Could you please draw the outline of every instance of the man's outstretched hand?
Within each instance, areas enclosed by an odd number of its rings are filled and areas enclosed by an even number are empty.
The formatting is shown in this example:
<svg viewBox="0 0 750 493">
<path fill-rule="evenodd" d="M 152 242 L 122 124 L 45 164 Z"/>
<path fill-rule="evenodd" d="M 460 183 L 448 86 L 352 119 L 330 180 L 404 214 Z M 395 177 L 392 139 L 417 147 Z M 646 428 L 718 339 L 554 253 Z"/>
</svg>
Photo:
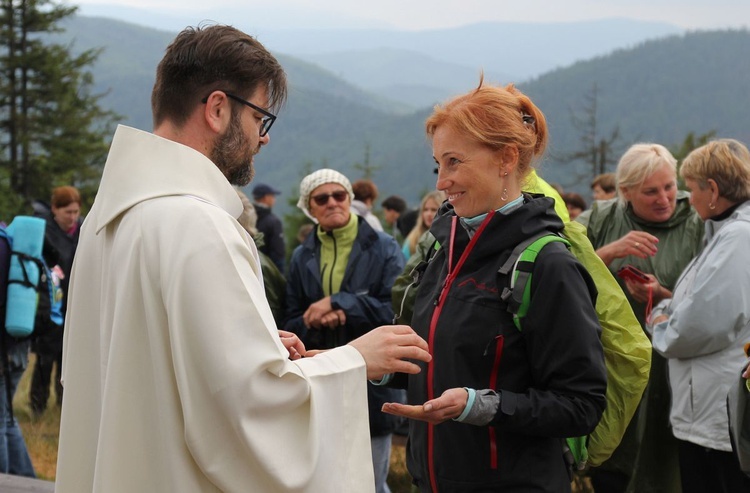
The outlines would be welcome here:
<svg viewBox="0 0 750 493">
<path fill-rule="evenodd" d="M 348 344 L 358 350 L 365 360 L 367 369 L 367 378 L 373 380 L 381 379 L 386 374 L 399 372 L 413 374 L 419 373 L 420 369 L 418 365 L 408 360 L 414 360 L 429 362 L 431 358 L 427 343 L 408 326 L 404 325 L 380 326 Z"/>
</svg>

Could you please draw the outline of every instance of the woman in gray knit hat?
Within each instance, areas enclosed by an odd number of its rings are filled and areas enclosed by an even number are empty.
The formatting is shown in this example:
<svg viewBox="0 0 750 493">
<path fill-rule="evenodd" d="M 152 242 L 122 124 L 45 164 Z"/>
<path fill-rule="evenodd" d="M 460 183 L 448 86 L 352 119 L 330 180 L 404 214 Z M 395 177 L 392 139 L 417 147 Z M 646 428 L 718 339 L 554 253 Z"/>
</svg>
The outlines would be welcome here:
<svg viewBox="0 0 750 493">
<path fill-rule="evenodd" d="M 327 349 L 340 346 L 381 325 L 392 323 L 391 287 L 404 266 L 404 260 L 396 241 L 387 234 L 375 230 L 361 217 L 351 212 L 353 193 L 350 182 L 343 174 L 331 169 L 320 169 L 306 177 L 301 181 L 298 207 L 317 224 L 316 228 L 292 254 L 288 273 L 286 317 L 283 326 L 286 330 L 296 333 L 303 341 L 307 349 Z M 368 383 L 368 396 L 373 464 L 375 472 L 376 493 L 388 493 L 387 479 L 392 434 L 397 421 L 394 417 L 380 412 L 383 403 L 393 401 L 396 397 L 394 389 L 374 386 Z"/>
</svg>

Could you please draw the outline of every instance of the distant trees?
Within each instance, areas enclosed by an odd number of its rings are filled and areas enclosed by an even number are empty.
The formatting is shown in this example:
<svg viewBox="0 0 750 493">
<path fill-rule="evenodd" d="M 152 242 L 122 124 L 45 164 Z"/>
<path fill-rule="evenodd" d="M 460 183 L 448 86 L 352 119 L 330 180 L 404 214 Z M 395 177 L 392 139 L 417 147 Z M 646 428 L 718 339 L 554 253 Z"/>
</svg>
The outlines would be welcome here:
<svg viewBox="0 0 750 493">
<path fill-rule="evenodd" d="M 675 158 L 680 163 L 693 150 L 708 143 L 710 140 L 714 139 L 716 135 L 716 131 L 711 131 L 697 136 L 694 132 L 689 132 L 680 144 L 670 149 L 670 151 Z"/>
<path fill-rule="evenodd" d="M 584 181 L 589 182 L 597 175 L 612 171 L 616 165 L 623 150 L 620 133 L 619 124 L 606 133 L 601 127 L 598 112 L 598 101 L 599 93 L 597 84 L 593 83 L 590 91 L 584 95 L 584 102 L 579 114 L 570 109 L 571 123 L 578 132 L 579 136 L 579 147 L 570 152 L 554 156 L 565 164 L 571 163 L 573 164 L 584 163 L 584 171 L 575 170 L 575 182 Z"/>
<path fill-rule="evenodd" d="M 670 151 L 678 162 L 678 169 L 682 162 L 691 151 L 707 143 L 716 137 L 716 131 L 711 131 L 697 136 L 694 132 L 689 132 L 680 144 L 671 148 Z M 684 189 L 686 188 L 683 179 L 678 175 L 679 188 Z"/>
<path fill-rule="evenodd" d="M 376 170 L 377 171 L 382 167 L 371 163 L 371 147 L 369 142 L 365 142 L 364 157 L 362 163 L 357 162 L 353 164 L 353 168 L 362 172 L 362 179 L 372 180 Z"/>
<path fill-rule="evenodd" d="M 111 127 L 117 115 L 98 106 L 101 95 L 92 94 L 93 76 L 87 70 L 99 56 L 99 50 L 88 50 L 74 57 L 67 46 L 42 42 L 42 34 L 60 32 L 59 21 L 75 13 L 78 7 L 60 6 L 48 0 L 0 0 L 0 214 L 5 218 L 24 210 L 33 198 L 48 199 L 53 186 L 69 184 L 79 187 L 88 199 L 92 199 L 106 155 Z"/>
</svg>

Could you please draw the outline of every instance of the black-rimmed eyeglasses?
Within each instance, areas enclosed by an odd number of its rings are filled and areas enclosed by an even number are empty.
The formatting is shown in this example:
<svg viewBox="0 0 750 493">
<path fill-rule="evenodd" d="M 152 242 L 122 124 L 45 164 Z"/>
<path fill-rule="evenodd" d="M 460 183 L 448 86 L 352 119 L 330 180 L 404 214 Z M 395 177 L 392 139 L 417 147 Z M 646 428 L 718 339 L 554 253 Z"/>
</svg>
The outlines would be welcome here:
<svg viewBox="0 0 750 493">
<path fill-rule="evenodd" d="M 222 91 L 227 97 L 245 105 L 263 115 L 261 122 L 260 130 L 259 134 L 261 138 L 267 135 L 271 128 L 277 117 L 273 114 L 262 108 L 254 104 L 226 91 Z M 202 99 L 203 104 L 207 103 L 208 96 Z"/>
</svg>

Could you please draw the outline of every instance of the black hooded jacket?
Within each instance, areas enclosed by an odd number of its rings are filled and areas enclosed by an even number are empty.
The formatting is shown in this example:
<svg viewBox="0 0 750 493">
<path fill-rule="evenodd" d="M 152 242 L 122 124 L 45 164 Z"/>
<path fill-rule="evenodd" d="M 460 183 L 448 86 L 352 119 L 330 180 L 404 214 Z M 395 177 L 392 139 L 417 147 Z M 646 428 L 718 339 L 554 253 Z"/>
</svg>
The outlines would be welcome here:
<svg viewBox="0 0 750 493">
<path fill-rule="evenodd" d="M 530 309 L 519 332 L 499 295 L 510 280 L 497 272 L 516 245 L 542 231 L 561 232 L 563 224 L 554 212 L 552 199 L 525 197 L 525 204 L 508 214 L 490 213 L 471 240 L 450 206 L 444 205 L 430 229 L 441 246 L 428 266 L 419 286 L 412 325 L 429 344 L 433 359 L 418 375 L 409 375 L 408 403 L 421 404 L 452 388 L 495 389 L 501 396 L 500 408 L 489 426 L 477 426 L 451 421 L 435 425 L 415 421 L 411 422 L 407 465 L 422 492 L 544 491 L 557 493 L 570 490 L 570 481 L 562 450 L 563 438 L 586 435 L 594 429 L 605 407 L 606 374 L 598 320 L 594 308 L 596 290 L 589 274 L 561 242 L 549 243 L 539 254 L 533 268 Z"/>
</svg>

